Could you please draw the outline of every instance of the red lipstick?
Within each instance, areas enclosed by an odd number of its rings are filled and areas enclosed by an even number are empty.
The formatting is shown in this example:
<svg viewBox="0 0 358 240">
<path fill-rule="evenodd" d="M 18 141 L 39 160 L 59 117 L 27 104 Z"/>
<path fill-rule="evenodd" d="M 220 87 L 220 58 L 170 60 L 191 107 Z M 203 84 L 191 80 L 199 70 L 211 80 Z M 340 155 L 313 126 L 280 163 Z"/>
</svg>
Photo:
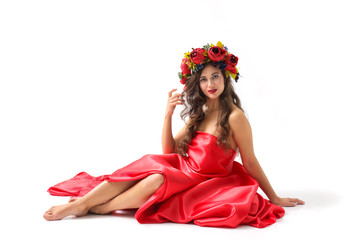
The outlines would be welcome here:
<svg viewBox="0 0 358 240">
<path fill-rule="evenodd" d="M 213 94 L 214 93 L 218 90 L 216 89 L 211 89 L 213 90 L 208 90 L 208 92 Z"/>
</svg>

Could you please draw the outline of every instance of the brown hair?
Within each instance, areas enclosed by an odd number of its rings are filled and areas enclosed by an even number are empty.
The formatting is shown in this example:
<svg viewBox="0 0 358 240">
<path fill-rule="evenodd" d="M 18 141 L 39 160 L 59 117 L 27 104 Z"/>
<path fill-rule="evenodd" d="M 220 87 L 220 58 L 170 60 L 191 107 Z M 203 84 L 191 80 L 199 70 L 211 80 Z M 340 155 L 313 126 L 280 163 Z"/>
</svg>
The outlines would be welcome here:
<svg viewBox="0 0 358 240">
<path fill-rule="evenodd" d="M 184 108 L 180 114 L 182 121 L 189 115 L 189 121 L 187 122 L 186 135 L 183 139 L 181 139 L 178 145 L 177 150 L 180 155 L 185 155 L 188 149 L 188 145 L 194 137 L 199 123 L 204 119 L 205 115 L 203 108 L 207 101 L 206 97 L 200 88 L 200 83 L 199 79 L 202 71 L 207 64 L 215 66 L 211 63 L 207 63 L 202 69 L 193 74 L 185 83 L 186 88 L 183 92 L 185 101 Z M 216 124 L 216 129 L 219 134 L 217 141 L 218 145 L 227 152 L 230 148 L 228 140 L 230 129 L 228 121 L 229 116 L 232 110 L 231 107 L 232 103 L 244 112 L 241 106 L 241 103 L 239 98 L 235 92 L 232 84 L 232 80 L 230 76 L 226 77 L 224 69 L 220 69 L 224 79 L 224 90 L 219 97 L 220 105 L 218 120 Z"/>
</svg>

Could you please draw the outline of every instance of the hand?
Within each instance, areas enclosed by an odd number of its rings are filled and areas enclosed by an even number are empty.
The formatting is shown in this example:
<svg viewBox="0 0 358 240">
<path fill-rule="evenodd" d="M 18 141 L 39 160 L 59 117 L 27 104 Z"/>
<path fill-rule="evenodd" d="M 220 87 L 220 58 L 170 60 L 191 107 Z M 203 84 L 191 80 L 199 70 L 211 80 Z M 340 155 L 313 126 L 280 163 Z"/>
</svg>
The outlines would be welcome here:
<svg viewBox="0 0 358 240">
<path fill-rule="evenodd" d="M 297 198 L 278 198 L 277 200 L 271 201 L 273 204 L 278 205 L 284 207 L 294 207 L 298 204 L 304 205 L 305 203 L 305 202 Z"/>
<path fill-rule="evenodd" d="M 183 105 L 184 101 L 184 99 L 182 99 L 183 95 L 184 94 L 178 93 L 172 95 L 173 92 L 177 90 L 178 89 L 172 89 L 168 94 L 168 100 L 167 107 L 166 111 L 165 116 L 172 116 L 176 105 Z"/>
</svg>

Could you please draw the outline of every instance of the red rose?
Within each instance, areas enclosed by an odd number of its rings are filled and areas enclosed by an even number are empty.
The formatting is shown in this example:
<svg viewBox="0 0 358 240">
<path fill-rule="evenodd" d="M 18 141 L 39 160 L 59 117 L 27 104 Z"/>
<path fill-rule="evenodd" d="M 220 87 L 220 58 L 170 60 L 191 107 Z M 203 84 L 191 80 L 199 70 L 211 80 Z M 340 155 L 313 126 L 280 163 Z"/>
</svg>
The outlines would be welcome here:
<svg viewBox="0 0 358 240">
<path fill-rule="evenodd" d="M 228 65 L 225 67 L 225 70 L 227 70 L 234 74 L 238 73 L 237 72 L 236 68 L 232 66 Z"/>
<path fill-rule="evenodd" d="M 235 67 L 237 65 L 238 61 L 238 57 L 234 56 L 236 55 L 230 54 L 228 55 L 227 56 L 225 60 L 225 64 L 228 66 Z"/>
<path fill-rule="evenodd" d="M 205 49 L 201 48 L 195 48 L 197 49 L 192 49 L 194 50 L 190 53 L 190 57 L 191 61 L 192 61 L 196 64 L 200 64 L 204 61 L 206 57 L 202 54 L 205 52 Z"/>
<path fill-rule="evenodd" d="M 237 65 L 238 61 L 238 57 L 234 56 L 233 54 L 229 54 L 229 56 L 228 54 L 225 60 L 225 64 L 227 65 L 225 69 L 226 70 L 227 70 L 235 74 L 237 73 L 237 71 L 235 67 Z"/>
<path fill-rule="evenodd" d="M 209 48 L 208 53 L 209 58 L 214 62 L 220 61 L 223 60 L 227 52 L 226 51 L 226 50 L 221 48 L 217 46 L 216 46 Z"/>
<path fill-rule="evenodd" d="M 181 80 L 180 81 L 181 84 L 185 84 L 185 83 L 187 80 L 187 78 L 183 76 Z"/>
<path fill-rule="evenodd" d="M 185 74 L 191 74 L 191 72 L 187 64 L 186 63 L 188 62 L 187 58 L 184 58 L 182 59 L 181 68 L 183 76 Z"/>
</svg>

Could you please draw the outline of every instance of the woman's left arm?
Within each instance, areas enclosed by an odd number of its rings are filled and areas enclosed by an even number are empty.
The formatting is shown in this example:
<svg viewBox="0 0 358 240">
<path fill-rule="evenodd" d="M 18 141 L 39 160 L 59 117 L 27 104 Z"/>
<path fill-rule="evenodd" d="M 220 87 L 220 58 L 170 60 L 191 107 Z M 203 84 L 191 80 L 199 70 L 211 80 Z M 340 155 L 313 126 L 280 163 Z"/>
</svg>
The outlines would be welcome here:
<svg viewBox="0 0 358 240">
<path fill-rule="evenodd" d="M 254 153 L 251 127 L 244 113 L 240 110 L 235 110 L 230 114 L 229 121 L 230 127 L 232 131 L 233 137 L 236 143 L 239 148 L 239 150 L 243 165 L 247 172 L 258 182 L 260 187 L 270 200 L 274 204 L 282 206 L 295 206 L 298 204 L 304 204 L 304 201 L 296 198 L 281 198 L 276 194 L 264 172 L 259 163 Z"/>
</svg>

